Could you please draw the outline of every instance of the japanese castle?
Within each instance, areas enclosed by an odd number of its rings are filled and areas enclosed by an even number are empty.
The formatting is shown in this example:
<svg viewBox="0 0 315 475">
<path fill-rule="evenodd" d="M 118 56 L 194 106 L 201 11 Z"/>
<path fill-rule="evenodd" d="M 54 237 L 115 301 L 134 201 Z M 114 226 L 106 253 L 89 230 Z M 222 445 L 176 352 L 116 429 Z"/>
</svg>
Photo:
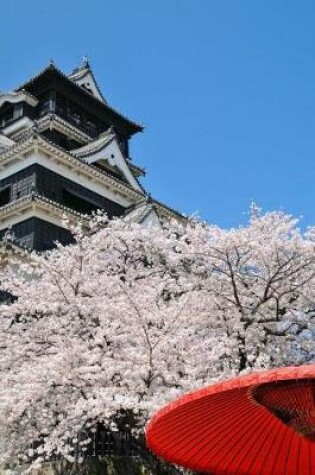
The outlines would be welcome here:
<svg viewBox="0 0 315 475">
<path fill-rule="evenodd" d="M 81 66 L 67 75 L 60 71 L 52 62 L 41 72 L 13 91 L 0 93 L 0 239 L 12 248 L 44 251 L 53 247 L 56 241 L 66 244 L 71 242 L 71 236 L 64 223 L 65 218 L 73 222 L 98 209 L 105 210 L 109 217 L 122 216 L 135 222 L 157 225 L 173 218 L 181 219 L 181 215 L 148 195 L 140 181 L 146 172 L 131 160 L 129 153 L 129 142 L 133 135 L 144 130 L 141 125 L 125 116 L 107 103 L 97 83 L 89 64 L 86 59 Z"/>
</svg>

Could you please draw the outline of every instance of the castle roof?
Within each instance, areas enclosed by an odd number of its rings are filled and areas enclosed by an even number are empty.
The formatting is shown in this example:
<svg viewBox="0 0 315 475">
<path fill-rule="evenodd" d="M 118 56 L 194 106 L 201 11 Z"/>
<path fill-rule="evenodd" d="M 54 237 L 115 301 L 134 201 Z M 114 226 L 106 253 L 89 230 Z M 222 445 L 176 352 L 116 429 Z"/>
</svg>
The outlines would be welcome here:
<svg viewBox="0 0 315 475">
<path fill-rule="evenodd" d="M 88 73 L 93 79 L 94 77 L 90 67 L 73 71 L 69 76 L 65 74 L 52 63 L 51 63 L 37 74 L 16 89 L 15 92 L 25 91 L 35 96 L 38 91 L 43 90 L 47 87 L 49 83 L 55 82 L 55 84 L 59 83 L 62 88 L 66 90 L 71 90 L 76 96 L 76 98 L 86 105 L 90 105 L 99 116 L 110 116 L 114 125 L 116 123 L 130 135 L 143 131 L 144 126 L 130 119 L 113 107 L 108 104 L 100 93 L 96 94 L 99 89 L 95 82 L 95 87 L 90 90 L 86 87 L 82 81 L 83 75 Z"/>
</svg>

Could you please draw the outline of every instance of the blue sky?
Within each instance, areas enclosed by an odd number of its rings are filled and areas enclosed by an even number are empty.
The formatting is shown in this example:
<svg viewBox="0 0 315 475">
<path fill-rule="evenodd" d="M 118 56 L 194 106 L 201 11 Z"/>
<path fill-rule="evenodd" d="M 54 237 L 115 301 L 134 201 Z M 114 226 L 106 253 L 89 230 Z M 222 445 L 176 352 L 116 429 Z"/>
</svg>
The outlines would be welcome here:
<svg viewBox="0 0 315 475">
<path fill-rule="evenodd" d="M 315 223 L 315 2 L 306 0 L 228 0 L 88 0 L 55 0 L 51 3 L 40 0 L 9 0 L 1 2 L 0 89 L 14 88 L 44 67 L 51 57 L 65 73 L 80 64 L 81 57 L 87 54 L 103 92 L 109 102 L 132 118 L 145 124 L 146 131 L 133 139 L 131 150 L 134 163 L 146 166 L 148 173 L 144 183 L 153 196 L 186 213 L 198 212 L 202 218 L 225 227 L 236 226 L 244 222 L 251 201 L 255 201 L 265 210 L 280 208 L 290 213 L 303 216 L 305 225 Z"/>
</svg>

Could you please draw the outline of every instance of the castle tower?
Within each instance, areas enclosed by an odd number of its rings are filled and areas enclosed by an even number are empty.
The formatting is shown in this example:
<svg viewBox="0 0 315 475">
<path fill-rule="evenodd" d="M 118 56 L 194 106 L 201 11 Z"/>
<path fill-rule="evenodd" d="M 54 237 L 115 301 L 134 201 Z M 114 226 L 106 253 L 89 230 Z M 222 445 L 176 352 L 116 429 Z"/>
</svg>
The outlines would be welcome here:
<svg viewBox="0 0 315 475">
<path fill-rule="evenodd" d="M 71 243 L 71 237 L 63 222 L 65 217 L 73 221 L 98 209 L 105 210 L 109 217 L 122 216 L 134 221 L 145 223 L 158 223 L 175 218 L 179 219 L 181 215 L 159 202 L 150 198 L 140 182 L 145 170 L 133 163 L 129 155 L 129 142 L 133 135 L 142 131 L 143 127 L 123 115 L 107 103 L 101 92 L 88 61 L 67 76 L 52 63 L 37 75 L 12 92 L 0 92 L 0 239 L 10 231 L 10 239 L 15 246 L 42 251 L 52 248 L 55 242 Z"/>
</svg>

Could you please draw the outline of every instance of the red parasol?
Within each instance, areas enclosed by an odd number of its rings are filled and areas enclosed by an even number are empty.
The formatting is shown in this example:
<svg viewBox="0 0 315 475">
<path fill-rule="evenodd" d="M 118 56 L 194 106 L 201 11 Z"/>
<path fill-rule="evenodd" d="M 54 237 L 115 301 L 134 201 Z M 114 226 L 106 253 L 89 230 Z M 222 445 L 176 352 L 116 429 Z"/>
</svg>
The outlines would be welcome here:
<svg viewBox="0 0 315 475">
<path fill-rule="evenodd" d="M 146 434 L 148 446 L 158 455 L 168 461 L 197 471 L 219 475 L 315 475 L 315 365 L 297 367 L 283 368 L 231 379 L 183 396 L 158 412 L 149 423 Z"/>
</svg>

